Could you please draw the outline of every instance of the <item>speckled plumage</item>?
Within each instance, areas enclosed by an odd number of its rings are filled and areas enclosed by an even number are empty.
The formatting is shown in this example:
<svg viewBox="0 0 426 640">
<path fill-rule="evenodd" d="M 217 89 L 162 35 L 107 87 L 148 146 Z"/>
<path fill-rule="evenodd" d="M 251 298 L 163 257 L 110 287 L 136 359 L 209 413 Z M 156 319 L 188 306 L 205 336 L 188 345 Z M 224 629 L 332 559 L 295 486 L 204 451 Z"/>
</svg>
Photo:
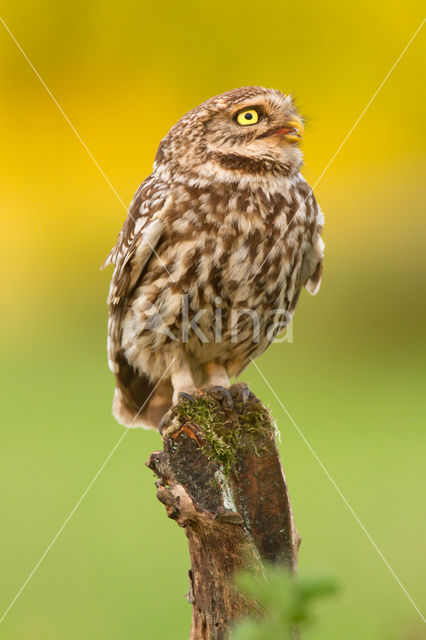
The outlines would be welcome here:
<svg viewBox="0 0 426 640">
<path fill-rule="evenodd" d="M 313 294 L 318 290 L 322 268 L 323 245 L 320 235 L 323 219 L 313 194 L 300 172 L 303 157 L 287 126 L 300 118 L 290 98 L 277 91 L 260 87 L 245 87 L 212 98 L 188 113 L 174 126 L 160 144 L 152 173 L 137 190 L 121 232 L 104 265 L 115 263 L 109 298 L 109 362 L 117 382 L 113 411 L 119 421 L 129 426 L 157 426 L 159 418 L 171 406 L 173 390 L 183 390 L 182 382 L 177 383 L 179 371 L 186 372 L 182 380 L 194 388 L 211 381 L 205 370 L 222 367 L 230 377 L 236 376 L 256 357 L 266 349 L 276 331 L 273 310 L 285 310 L 287 321 L 291 318 L 303 285 Z M 182 339 L 182 295 L 186 298 L 189 320 L 199 315 L 196 322 L 207 342 L 191 331 L 186 341 Z M 243 128 L 234 120 L 237 112 L 255 106 L 261 116 L 258 123 Z M 218 341 L 216 315 L 220 309 L 223 334 Z M 259 318 L 255 338 L 251 311 Z M 230 330 L 238 329 L 236 339 Z"/>
</svg>

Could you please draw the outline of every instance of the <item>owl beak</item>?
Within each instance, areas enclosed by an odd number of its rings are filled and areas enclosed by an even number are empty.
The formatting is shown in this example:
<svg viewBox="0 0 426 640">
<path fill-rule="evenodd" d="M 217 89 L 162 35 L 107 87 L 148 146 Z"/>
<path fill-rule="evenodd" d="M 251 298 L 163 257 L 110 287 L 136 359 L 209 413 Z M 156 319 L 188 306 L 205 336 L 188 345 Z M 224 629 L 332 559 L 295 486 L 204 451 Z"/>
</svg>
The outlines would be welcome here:
<svg viewBox="0 0 426 640">
<path fill-rule="evenodd" d="M 301 119 L 294 116 L 293 119 L 288 121 L 285 126 L 278 129 L 273 132 L 273 135 L 280 135 L 284 136 L 287 141 L 293 143 L 300 142 L 303 137 L 304 129 L 303 123 Z"/>
</svg>

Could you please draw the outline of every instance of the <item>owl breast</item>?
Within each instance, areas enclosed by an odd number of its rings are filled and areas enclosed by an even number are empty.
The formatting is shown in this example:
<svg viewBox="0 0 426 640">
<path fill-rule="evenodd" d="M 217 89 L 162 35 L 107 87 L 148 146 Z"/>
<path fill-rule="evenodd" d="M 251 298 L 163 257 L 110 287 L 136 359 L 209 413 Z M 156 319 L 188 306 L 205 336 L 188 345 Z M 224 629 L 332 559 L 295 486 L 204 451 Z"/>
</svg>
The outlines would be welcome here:
<svg viewBox="0 0 426 640">
<path fill-rule="evenodd" d="M 226 365 L 229 375 L 235 376 L 256 356 L 265 350 L 277 332 L 282 331 L 291 318 L 302 286 L 308 275 L 303 271 L 316 231 L 316 204 L 303 179 L 299 179 L 287 189 L 269 196 L 263 189 L 220 193 L 180 186 L 176 188 L 173 206 L 167 219 L 168 226 L 146 270 L 131 297 L 123 323 L 122 344 L 126 357 L 135 368 L 155 372 L 163 368 L 172 355 L 182 352 L 199 364 L 214 360 Z"/>
</svg>

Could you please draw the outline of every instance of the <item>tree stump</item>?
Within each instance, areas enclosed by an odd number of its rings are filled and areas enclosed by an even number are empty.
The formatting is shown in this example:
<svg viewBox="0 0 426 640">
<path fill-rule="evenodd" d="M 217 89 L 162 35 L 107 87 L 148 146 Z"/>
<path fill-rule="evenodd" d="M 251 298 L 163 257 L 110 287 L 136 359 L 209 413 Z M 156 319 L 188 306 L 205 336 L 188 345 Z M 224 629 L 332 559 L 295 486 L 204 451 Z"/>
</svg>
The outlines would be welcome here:
<svg viewBox="0 0 426 640">
<path fill-rule="evenodd" d="M 165 505 L 168 516 L 184 528 L 188 539 L 191 562 L 189 600 L 193 608 L 190 640 L 225 640 L 233 624 L 249 613 L 260 614 L 259 607 L 240 593 L 233 582 L 234 572 L 244 569 L 262 570 L 264 562 L 280 563 L 295 573 L 300 539 L 295 527 L 286 483 L 275 441 L 276 427 L 269 411 L 248 389 L 244 383 L 231 386 L 230 395 L 220 388 L 210 388 L 182 401 L 172 409 L 162 426 L 163 450 L 152 454 L 146 465 L 157 474 L 157 497 Z"/>
</svg>

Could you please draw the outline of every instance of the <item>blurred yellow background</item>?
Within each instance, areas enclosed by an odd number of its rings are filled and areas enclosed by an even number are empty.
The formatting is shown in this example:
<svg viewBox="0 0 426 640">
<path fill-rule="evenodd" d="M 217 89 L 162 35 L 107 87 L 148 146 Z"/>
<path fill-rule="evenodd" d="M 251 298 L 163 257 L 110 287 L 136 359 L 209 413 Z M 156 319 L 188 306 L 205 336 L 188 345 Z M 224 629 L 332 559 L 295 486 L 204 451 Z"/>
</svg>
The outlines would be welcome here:
<svg viewBox="0 0 426 640">
<path fill-rule="evenodd" d="M 421 507 L 424 496 L 424 374 L 426 305 L 421 290 L 425 280 L 424 80 L 425 28 L 420 31 L 314 191 L 326 215 L 326 259 L 323 287 L 315 300 L 303 294 L 294 322 L 294 344 L 274 344 L 257 364 L 419 607 L 424 607 L 425 524 Z M 0 536 L 0 612 L 1 616 L 123 433 L 110 414 L 113 382 L 105 357 L 107 273 L 98 271 L 124 220 L 125 210 L 8 33 L 0 23 L 1 247 L 2 424 L 0 462 L 1 519 Z M 423 2 L 336 2 L 171 2 L 15 2 L 3 1 L 0 14 L 126 205 L 151 168 L 158 143 L 180 116 L 212 95 L 249 83 L 270 86 L 292 93 L 308 121 L 304 145 L 305 175 L 313 186 L 422 21 Z M 143 638 L 186 639 L 191 610 L 185 599 L 189 562 L 184 535 L 166 516 L 155 497 L 154 479 L 143 463 L 160 445 L 158 434 L 136 430 L 128 433 L 0 626 L 0 636 L 10 639 Z M 342 586 L 341 596 L 319 609 L 317 625 L 305 638 L 371 640 L 421 638 L 423 621 L 254 367 L 242 374 L 256 394 L 269 403 L 283 435 L 281 449 L 302 541 L 300 571 L 334 576 Z"/>
</svg>

